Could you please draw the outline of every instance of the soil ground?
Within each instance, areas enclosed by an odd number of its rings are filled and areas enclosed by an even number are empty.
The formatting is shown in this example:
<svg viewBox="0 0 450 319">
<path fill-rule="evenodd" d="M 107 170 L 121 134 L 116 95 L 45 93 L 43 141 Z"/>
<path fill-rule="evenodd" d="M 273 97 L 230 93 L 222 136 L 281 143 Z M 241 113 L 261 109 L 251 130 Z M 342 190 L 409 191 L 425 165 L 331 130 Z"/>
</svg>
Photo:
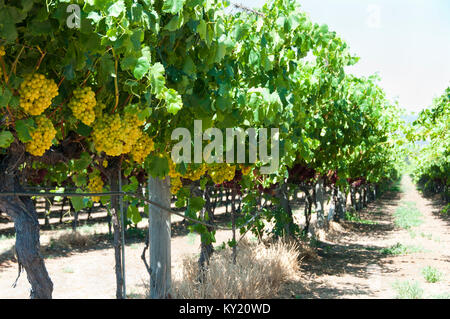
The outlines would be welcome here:
<svg viewBox="0 0 450 319">
<path fill-rule="evenodd" d="M 302 262 L 299 280 L 286 284 L 280 296 L 282 298 L 319 298 L 323 299 L 354 298 L 396 298 L 399 292 L 393 287 L 400 282 L 416 282 L 423 291 L 422 298 L 450 298 L 450 218 L 441 214 L 442 205 L 438 201 L 425 198 L 418 192 L 409 177 L 403 176 L 399 192 L 387 192 L 382 198 L 370 204 L 361 214 L 360 219 L 377 223 L 343 223 L 339 225 L 333 224 L 334 228 L 328 238 L 317 242 L 319 256 L 319 260 L 307 261 Z M 396 226 L 394 213 L 405 204 L 414 205 L 421 213 L 422 224 L 407 230 Z M 382 253 L 382 249 L 398 244 L 415 248 L 408 254 L 390 256 Z M 422 269 L 428 266 L 435 268 L 443 275 L 440 281 L 435 283 L 428 283 L 422 273 Z"/>
<path fill-rule="evenodd" d="M 399 192 L 388 192 L 360 213 L 360 222 L 331 223 L 329 233 L 312 242 L 317 248 L 319 259 L 301 261 L 301 271 L 296 280 L 285 284 L 277 298 L 395 298 L 398 292 L 393 287 L 396 282 L 417 281 L 423 291 L 422 298 L 439 297 L 450 298 L 450 218 L 439 213 L 443 203 L 422 197 L 408 177 L 404 176 Z M 59 227 L 53 230 L 41 230 L 42 251 L 47 268 L 54 284 L 54 298 L 115 298 L 114 253 L 105 220 L 105 213 L 101 211 L 92 214 L 93 220 L 89 222 L 81 220 L 79 231 L 91 240 L 85 247 L 73 249 L 55 247 L 54 239 L 62 234 L 70 232 L 70 229 Z M 17 265 L 11 252 L 14 242 L 14 238 L 11 224 L 0 218 L 0 298 L 29 298 L 29 285 L 24 272 L 20 277 L 15 288 L 11 288 L 17 276 Z M 140 256 L 144 247 L 143 237 L 138 235 L 128 238 L 126 248 L 126 272 L 127 294 L 129 298 L 141 298 L 145 296 L 148 276 Z M 200 243 L 199 236 L 190 235 L 179 219 L 173 218 L 172 254 L 173 272 L 179 271 L 183 256 L 198 254 Z M 398 227 L 395 223 L 395 212 L 405 204 L 414 205 L 420 211 L 422 223 L 408 230 Z M 383 255 L 382 249 L 390 247 L 398 243 L 407 246 L 416 247 L 415 252 L 396 256 Z M 431 266 L 442 272 L 442 277 L 438 283 L 427 283 L 421 272 L 425 266 Z M 217 246 L 231 238 L 231 231 L 218 231 L 216 235 Z M 226 217 L 223 213 L 219 218 L 221 222 L 226 222 Z M 55 217 L 50 223 L 56 223 L 59 219 Z M 302 209 L 298 207 L 297 214 L 301 214 Z M 139 227 L 145 229 L 145 222 Z"/>
</svg>

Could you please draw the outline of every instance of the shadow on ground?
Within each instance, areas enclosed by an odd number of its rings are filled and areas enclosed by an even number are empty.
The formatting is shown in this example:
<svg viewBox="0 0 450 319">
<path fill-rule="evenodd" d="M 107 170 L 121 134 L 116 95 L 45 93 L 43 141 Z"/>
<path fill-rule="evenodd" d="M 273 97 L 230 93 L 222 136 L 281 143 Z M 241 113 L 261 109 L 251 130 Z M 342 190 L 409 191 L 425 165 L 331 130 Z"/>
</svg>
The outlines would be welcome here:
<svg viewBox="0 0 450 319">
<path fill-rule="evenodd" d="M 385 192 L 377 201 L 371 203 L 359 213 L 359 217 L 363 220 L 374 222 L 374 224 L 344 221 L 339 224 L 347 231 L 345 235 L 345 241 L 339 240 L 331 242 L 325 241 L 315 241 L 319 258 L 315 260 L 304 260 L 300 266 L 302 276 L 301 280 L 288 284 L 281 294 L 285 298 L 293 298 L 312 299 L 321 298 L 330 299 L 340 298 L 344 295 L 373 295 L 371 287 L 365 284 L 354 284 L 353 288 L 327 286 L 319 281 L 307 279 L 327 275 L 340 277 L 350 273 L 356 277 L 368 279 L 373 275 L 372 268 L 376 267 L 382 273 L 390 273 L 398 271 L 393 266 L 389 256 L 383 254 L 378 246 L 356 244 L 351 242 L 352 238 L 370 233 L 371 238 L 387 238 L 393 232 L 397 230 L 393 222 L 394 218 L 389 212 L 391 208 L 398 205 L 401 199 L 401 192 Z"/>
</svg>

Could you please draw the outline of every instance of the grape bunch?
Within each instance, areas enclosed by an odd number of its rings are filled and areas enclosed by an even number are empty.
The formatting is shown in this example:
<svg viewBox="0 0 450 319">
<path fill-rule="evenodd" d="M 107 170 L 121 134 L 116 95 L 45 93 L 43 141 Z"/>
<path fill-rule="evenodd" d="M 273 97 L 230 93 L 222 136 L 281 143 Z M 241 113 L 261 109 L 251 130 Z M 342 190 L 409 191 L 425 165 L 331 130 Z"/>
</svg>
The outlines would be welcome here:
<svg viewBox="0 0 450 319">
<path fill-rule="evenodd" d="M 181 175 L 180 173 L 176 171 L 176 164 L 173 162 L 171 158 L 168 159 L 169 167 L 169 176 L 173 179 L 181 177 Z"/>
<path fill-rule="evenodd" d="M 95 171 L 89 175 L 89 179 L 88 188 L 89 192 L 94 193 L 101 193 L 103 190 L 104 183 L 100 176 L 98 171 Z M 99 202 L 100 200 L 100 196 L 92 196 L 92 200 L 95 202 Z"/>
<path fill-rule="evenodd" d="M 133 114 L 126 114 L 122 120 L 121 116 L 117 113 L 112 115 L 107 114 L 103 115 L 94 123 L 92 135 L 95 147 L 98 152 L 104 152 L 108 155 L 113 156 L 117 156 L 131 152 L 138 141 L 143 135 L 141 128 L 144 122 L 139 120 L 137 116 Z"/>
<path fill-rule="evenodd" d="M 25 75 L 24 80 L 21 84 L 19 89 L 20 97 L 20 104 L 27 114 L 32 115 L 39 115 L 43 113 L 51 104 L 52 99 L 58 95 L 58 88 L 54 81 L 46 78 L 44 75 L 35 73 L 36 74 L 29 74 Z"/>
<path fill-rule="evenodd" d="M 252 170 L 252 167 L 250 166 L 246 166 L 241 164 L 240 167 L 240 168 L 242 172 L 242 174 L 246 176 L 250 174 Z"/>
<path fill-rule="evenodd" d="M 119 114 L 115 113 L 117 114 L 111 115 L 104 115 L 96 122 L 94 126 L 92 135 L 95 146 L 98 152 L 104 152 L 108 155 L 113 156 L 120 156 L 123 152 L 123 143 L 120 138 L 122 131 L 122 122 Z"/>
<path fill-rule="evenodd" d="M 31 141 L 26 143 L 26 150 L 31 154 L 35 156 L 42 156 L 45 152 L 47 150 L 51 147 L 53 138 L 56 136 L 56 131 L 52 123 L 49 119 L 44 116 L 39 116 L 36 120 L 37 128 L 31 130 L 30 135 L 32 139 Z"/>
<path fill-rule="evenodd" d="M 192 164 L 189 164 L 188 168 L 186 173 L 182 175 L 183 178 L 188 179 L 192 181 L 196 181 L 200 179 L 203 175 L 204 176 L 208 169 L 207 165 L 204 163 L 203 163 L 199 165 L 201 166 L 194 167 Z"/>
<path fill-rule="evenodd" d="M 122 135 L 122 139 L 124 144 L 123 149 L 123 153 L 127 153 L 131 152 L 132 148 L 143 135 L 142 131 L 140 127 L 144 124 L 144 121 L 139 120 L 137 115 L 129 113 L 126 113 L 123 119 L 122 124 L 122 128 L 123 132 Z"/>
<path fill-rule="evenodd" d="M 229 181 L 234 179 L 235 174 L 236 166 L 228 164 L 229 163 L 216 163 L 212 164 L 208 171 L 208 173 L 211 178 L 215 184 L 221 184 L 225 181 Z"/>
<path fill-rule="evenodd" d="M 182 182 L 180 177 L 174 177 L 176 178 L 171 178 L 171 193 L 175 195 L 176 193 L 177 195 L 178 191 L 183 187 Z"/>
<path fill-rule="evenodd" d="M 138 140 L 130 152 L 132 156 L 134 161 L 138 163 L 143 163 L 146 158 L 154 149 L 154 143 L 152 139 L 146 134 L 143 134 Z"/>
<path fill-rule="evenodd" d="M 83 122 L 84 124 L 89 125 L 93 123 L 95 119 L 95 107 L 97 103 L 96 101 L 95 94 L 90 87 L 86 87 L 80 88 L 75 89 L 73 93 L 73 97 L 70 101 L 68 105 L 71 109 L 73 113 L 74 117 Z"/>
</svg>

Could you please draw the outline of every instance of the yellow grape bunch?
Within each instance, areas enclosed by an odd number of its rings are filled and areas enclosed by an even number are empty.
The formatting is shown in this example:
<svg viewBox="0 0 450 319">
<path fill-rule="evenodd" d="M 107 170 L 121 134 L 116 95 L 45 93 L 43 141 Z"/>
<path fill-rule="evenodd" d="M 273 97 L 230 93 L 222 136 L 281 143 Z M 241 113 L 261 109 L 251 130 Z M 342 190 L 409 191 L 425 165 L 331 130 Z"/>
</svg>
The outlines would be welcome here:
<svg viewBox="0 0 450 319">
<path fill-rule="evenodd" d="M 241 170 L 243 175 L 246 176 L 250 174 L 252 170 L 252 167 L 250 166 L 246 166 L 241 164 L 240 167 Z"/>
<path fill-rule="evenodd" d="M 181 177 L 185 179 L 188 179 L 192 181 L 196 181 L 200 179 L 201 177 L 205 175 L 208 170 L 208 164 L 205 163 L 193 165 L 192 163 L 188 164 L 187 171 L 183 174 L 179 173 L 176 169 L 176 165 L 169 156 L 168 160 L 169 166 L 169 176 L 172 178 L 176 178 Z"/>
<path fill-rule="evenodd" d="M 30 135 L 32 139 L 31 141 L 26 143 L 26 150 L 31 154 L 35 156 L 41 156 L 50 148 L 52 144 L 52 140 L 56 137 L 56 131 L 52 123 L 49 119 L 44 116 L 38 116 L 35 121 L 37 125 L 36 129 L 31 130 Z"/>
<path fill-rule="evenodd" d="M 176 171 L 176 165 L 169 156 L 168 160 L 169 166 L 169 176 L 173 179 L 181 177 L 181 175 L 180 173 Z"/>
<path fill-rule="evenodd" d="M 51 104 L 52 99 L 58 95 L 58 88 L 55 82 L 50 79 L 46 79 L 45 75 L 34 73 L 36 74 L 28 74 L 24 76 L 24 80 L 21 84 L 19 89 L 20 99 L 20 104 L 26 113 L 30 115 L 39 115 L 43 113 Z"/>
<path fill-rule="evenodd" d="M 88 191 L 92 193 L 99 193 L 103 192 L 103 188 L 104 184 L 103 181 L 100 176 L 98 171 L 95 171 L 89 175 Z M 99 202 L 100 200 L 100 196 L 93 196 L 91 197 L 94 202 Z"/>
<path fill-rule="evenodd" d="M 126 113 L 123 119 L 122 124 L 122 136 L 124 144 L 123 149 L 123 153 L 129 153 L 140 138 L 142 137 L 143 133 L 141 127 L 144 123 L 144 121 L 139 120 L 137 115 L 129 113 Z"/>
<path fill-rule="evenodd" d="M 178 191 L 183 187 L 182 182 L 180 177 L 173 177 L 175 178 L 171 178 L 171 193 L 174 195 L 178 193 Z"/>
<path fill-rule="evenodd" d="M 102 152 L 102 151 L 111 156 L 120 156 L 123 152 L 123 143 L 120 137 L 122 133 L 122 122 L 119 114 L 115 113 L 117 114 L 111 115 L 104 115 L 95 123 L 92 134 L 93 140 L 97 151 Z"/>
<path fill-rule="evenodd" d="M 83 88 L 78 88 L 74 90 L 72 99 L 70 100 L 69 105 L 73 113 L 74 117 L 81 121 L 88 126 L 94 122 L 95 118 L 95 108 L 97 103 L 96 101 L 95 94 L 90 87 L 85 87 Z"/>
<path fill-rule="evenodd" d="M 189 164 L 188 168 L 186 173 L 181 176 L 185 179 L 188 179 L 192 181 L 196 181 L 200 179 L 203 175 L 204 176 L 208 169 L 207 164 L 203 163 L 201 164 L 195 168 L 194 167 L 192 164 Z"/>
<path fill-rule="evenodd" d="M 138 140 L 130 152 L 132 156 L 134 161 L 138 163 L 143 163 L 147 157 L 154 149 L 154 143 L 152 139 L 146 134 L 143 134 Z"/>
<path fill-rule="evenodd" d="M 234 179 L 235 174 L 236 166 L 228 164 L 229 163 L 215 163 L 210 166 L 208 173 L 211 178 L 215 184 L 221 184 L 225 181 L 230 181 Z"/>
<path fill-rule="evenodd" d="M 111 115 L 107 114 L 103 115 L 94 123 L 92 135 L 95 147 L 98 152 L 104 152 L 110 156 L 117 156 L 131 152 L 133 148 L 143 134 L 141 128 L 144 122 L 139 120 L 137 116 L 133 114 L 126 114 L 123 119 L 118 113 Z"/>
</svg>

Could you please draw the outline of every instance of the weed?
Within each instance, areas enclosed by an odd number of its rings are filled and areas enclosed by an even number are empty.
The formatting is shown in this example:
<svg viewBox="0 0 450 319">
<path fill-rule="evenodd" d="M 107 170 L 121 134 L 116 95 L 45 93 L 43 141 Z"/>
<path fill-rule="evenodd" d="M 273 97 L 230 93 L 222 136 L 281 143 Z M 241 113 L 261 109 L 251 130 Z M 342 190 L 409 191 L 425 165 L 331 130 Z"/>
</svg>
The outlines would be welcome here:
<svg viewBox="0 0 450 319">
<path fill-rule="evenodd" d="M 435 283 L 441 280 L 441 279 L 443 275 L 440 271 L 433 267 L 429 266 L 422 268 L 421 272 L 427 282 L 431 283 Z"/>
<path fill-rule="evenodd" d="M 421 237 L 426 238 L 430 240 L 432 240 L 432 234 L 427 234 L 422 232 L 420 235 Z"/>
<path fill-rule="evenodd" d="M 414 246 L 406 246 L 400 243 L 398 243 L 390 247 L 384 248 L 379 251 L 384 255 L 405 255 L 411 253 L 422 252 L 423 250 L 422 248 Z"/>
<path fill-rule="evenodd" d="M 395 218 L 395 224 L 399 227 L 405 229 L 409 229 L 416 226 L 420 225 L 423 221 L 420 218 L 422 215 L 419 210 L 415 207 L 407 203 L 406 206 L 399 207 L 394 214 Z"/>
<path fill-rule="evenodd" d="M 450 215 L 450 204 L 448 204 L 441 210 L 441 214 L 444 215 Z"/>
<path fill-rule="evenodd" d="M 401 299 L 421 299 L 423 296 L 423 290 L 420 286 L 418 282 L 414 281 L 413 282 L 407 281 L 399 282 L 401 281 L 397 281 L 393 284 L 393 288 L 396 290 L 397 294 L 396 298 Z"/>
<path fill-rule="evenodd" d="M 364 224 L 373 225 L 378 223 L 374 221 L 361 219 L 357 214 L 351 211 L 347 211 L 346 214 L 346 220 L 353 222 L 356 222 L 362 224 Z"/>
<path fill-rule="evenodd" d="M 6 234 L 8 235 L 0 235 L 0 241 L 14 239 L 15 237 L 15 235 L 14 234 L 10 235 Z"/>
<path fill-rule="evenodd" d="M 74 273 L 74 270 L 71 268 L 64 268 L 63 271 L 65 273 Z"/>
<path fill-rule="evenodd" d="M 224 250 L 226 247 L 226 245 L 224 241 L 222 244 L 215 247 L 214 248 L 214 249 L 216 252 Z"/>
<path fill-rule="evenodd" d="M 416 238 L 417 234 L 415 231 L 411 230 L 409 230 L 409 234 L 412 239 Z"/>
</svg>

